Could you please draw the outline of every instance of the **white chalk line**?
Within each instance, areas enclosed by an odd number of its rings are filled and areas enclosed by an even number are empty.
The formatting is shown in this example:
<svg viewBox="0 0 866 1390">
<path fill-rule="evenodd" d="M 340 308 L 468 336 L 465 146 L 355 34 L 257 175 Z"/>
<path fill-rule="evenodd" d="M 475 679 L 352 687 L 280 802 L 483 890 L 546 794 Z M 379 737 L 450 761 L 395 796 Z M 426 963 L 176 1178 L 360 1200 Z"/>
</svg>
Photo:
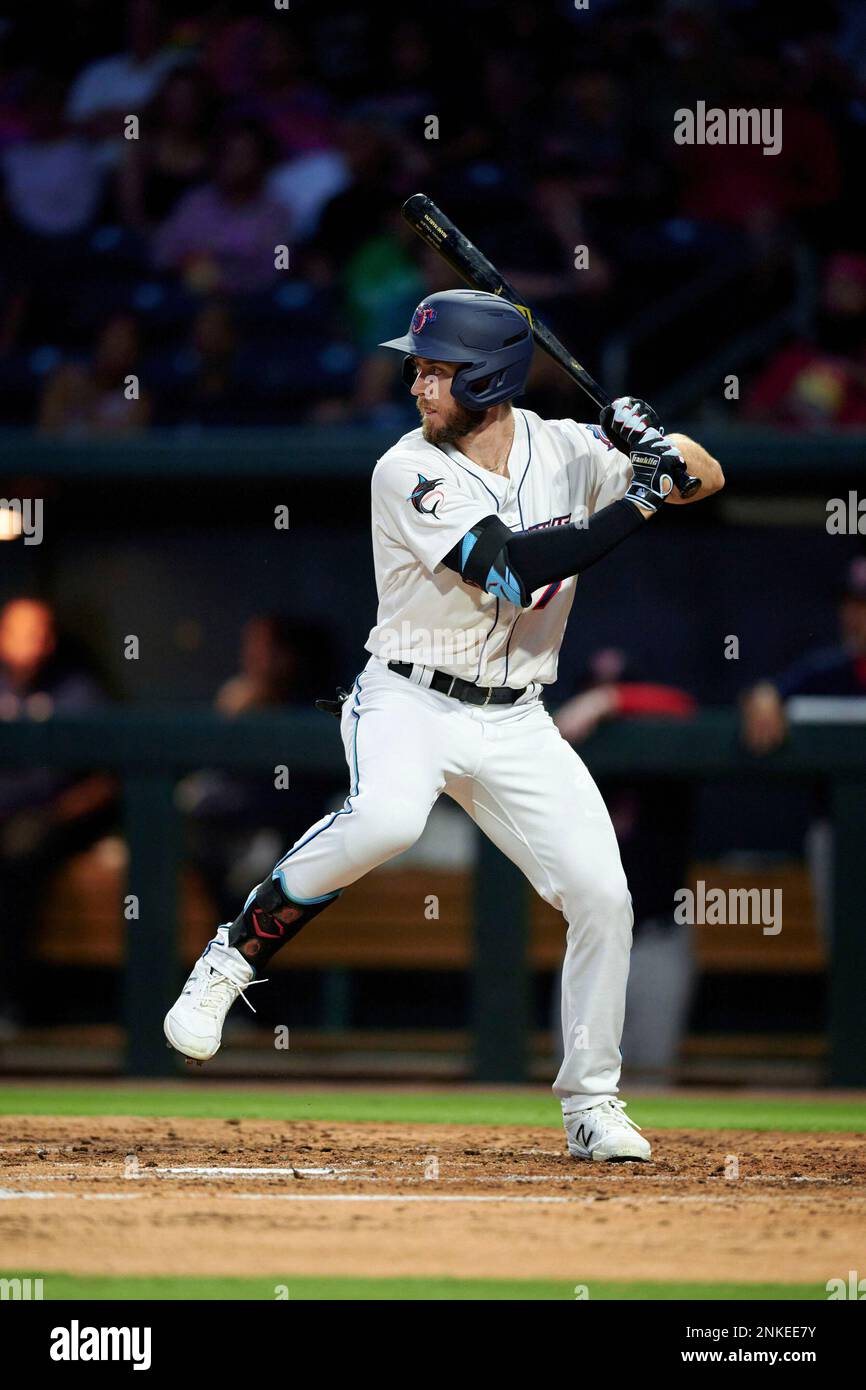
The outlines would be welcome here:
<svg viewBox="0 0 866 1390">
<path fill-rule="evenodd" d="M 146 1196 L 146 1193 L 117 1193 L 95 1194 L 69 1193 L 0 1189 L 0 1200 L 47 1200 L 51 1199 L 60 1200 L 67 1199 L 87 1201 L 124 1201 Z"/>
<path fill-rule="evenodd" d="M 403 1194 L 367 1193 L 361 1194 L 339 1193 L 232 1193 L 226 1195 L 230 1200 L 245 1201 L 307 1201 L 330 1202 L 393 1202 L 504 1203 L 555 1204 L 586 1200 L 562 1196 L 469 1194 Z M 15 1191 L 1 1189 L 0 1200 L 66 1200 L 87 1201 L 106 1200 L 125 1201 L 147 1196 L 145 1192 L 109 1194 L 89 1194 L 36 1191 Z"/>
<path fill-rule="evenodd" d="M 595 1206 L 599 1199 L 597 1195 L 576 1196 L 521 1194 L 368 1193 L 334 1193 L 241 1192 L 221 1194 L 220 1201 L 275 1201 L 363 1203 L 367 1202 L 380 1203 L 551 1204 L 569 1204 L 577 1206 Z M 100 1194 L 0 1189 L 0 1200 L 130 1201 L 153 1195 L 144 1191 Z M 730 1204 L 735 1192 L 723 1194 L 656 1195 L 652 1200 L 659 1203 L 681 1203 Z M 638 1191 L 627 1195 L 607 1199 L 627 1203 L 635 1203 L 641 1195 Z M 761 1194 L 740 1194 L 740 1200 L 759 1201 L 763 1199 Z M 788 1194 L 788 1201 L 803 1201 L 812 1200 L 805 1195 Z"/>
<path fill-rule="evenodd" d="M 180 1166 L 178 1167 L 159 1167 L 141 1170 L 146 1174 L 153 1174 L 161 1176 L 245 1177 L 311 1177 L 327 1179 L 339 1177 L 345 1175 L 361 1178 L 374 1173 L 374 1170 L 345 1168 L 247 1167 L 215 1166 Z"/>
<path fill-rule="evenodd" d="M 782 1183 L 824 1185 L 836 1188 L 853 1184 L 854 1178 L 838 1176 L 754 1174 L 731 1178 L 716 1174 L 707 1174 L 701 1179 L 689 1174 L 650 1173 L 640 1170 L 625 1172 L 600 1171 L 600 1166 L 592 1164 L 586 1171 L 556 1174 L 470 1175 L 439 1175 L 435 1180 L 412 1175 L 377 1174 L 374 1169 L 334 1168 L 193 1166 L 152 1167 L 141 1165 L 128 1175 L 127 1180 L 141 1182 L 153 1177 L 178 1180 L 235 1178 L 244 1179 L 310 1179 L 341 1182 L 356 1181 L 419 1185 L 423 1182 L 474 1184 L 584 1183 L 601 1179 L 607 1184 L 632 1183 L 636 1192 L 640 1190 L 638 1184 L 659 1183 L 663 1184 L 692 1183 L 702 1180 L 714 1184 L 723 1184 L 733 1190 L 739 1185 L 749 1183 Z M 39 1182 L 98 1180 L 112 1177 L 118 1168 L 101 1168 L 83 1176 L 79 1167 L 70 1164 L 63 1173 L 40 1173 Z"/>
</svg>

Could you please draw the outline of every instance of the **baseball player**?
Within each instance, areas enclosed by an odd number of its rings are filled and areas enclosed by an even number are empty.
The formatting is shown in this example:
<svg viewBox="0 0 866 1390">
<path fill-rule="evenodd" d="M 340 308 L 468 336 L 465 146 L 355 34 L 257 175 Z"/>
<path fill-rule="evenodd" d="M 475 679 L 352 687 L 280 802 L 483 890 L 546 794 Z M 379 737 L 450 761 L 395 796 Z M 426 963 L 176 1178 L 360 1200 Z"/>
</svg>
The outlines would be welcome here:
<svg viewBox="0 0 866 1390">
<path fill-rule="evenodd" d="M 592 1160 L 649 1159 L 650 1147 L 618 1098 L 624 1006 L 633 920 L 630 898 L 611 821 L 599 791 L 579 756 L 559 734 L 540 697 L 552 680 L 578 576 L 671 504 L 689 472 L 701 480 L 700 498 L 724 485 L 719 464 L 685 436 L 665 436 L 649 405 L 623 397 L 602 412 L 601 427 L 564 420 L 546 420 L 511 403 L 525 388 L 532 354 L 532 336 L 520 311 L 495 296 L 467 289 L 433 294 L 416 308 L 407 335 L 381 345 L 404 353 L 403 376 L 416 401 L 422 422 L 379 458 L 372 479 L 372 536 L 379 607 L 366 646 L 370 657 L 338 711 L 351 784 L 344 806 L 310 826 L 251 894 L 237 920 L 218 929 L 165 1020 L 167 1041 L 189 1058 L 204 1061 L 217 1053 L 228 1008 L 259 979 L 271 956 L 360 877 L 416 842 L 439 795 L 450 795 L 521 870 L 544 899 L 561 910 L 567 925 L 562 985 L 563 1062 L 555 1081 L 571 1155 Z"/>
</svg>

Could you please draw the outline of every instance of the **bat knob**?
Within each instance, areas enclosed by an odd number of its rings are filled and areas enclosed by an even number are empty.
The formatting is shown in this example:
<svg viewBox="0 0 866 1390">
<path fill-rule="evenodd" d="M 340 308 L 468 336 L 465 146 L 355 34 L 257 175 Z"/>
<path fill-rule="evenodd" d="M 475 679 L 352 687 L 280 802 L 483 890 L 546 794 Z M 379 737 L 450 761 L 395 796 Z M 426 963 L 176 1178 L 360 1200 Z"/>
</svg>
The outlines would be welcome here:
<svg viewBox="0 0 866 1390">
<path fill-rule="evenodd" d="M 686 479 L 678 488 L 681 497 L 685 499 L 694 495 L 702 487 L 702 482 L 700 478 L 688 475 Z"/>
</svg>

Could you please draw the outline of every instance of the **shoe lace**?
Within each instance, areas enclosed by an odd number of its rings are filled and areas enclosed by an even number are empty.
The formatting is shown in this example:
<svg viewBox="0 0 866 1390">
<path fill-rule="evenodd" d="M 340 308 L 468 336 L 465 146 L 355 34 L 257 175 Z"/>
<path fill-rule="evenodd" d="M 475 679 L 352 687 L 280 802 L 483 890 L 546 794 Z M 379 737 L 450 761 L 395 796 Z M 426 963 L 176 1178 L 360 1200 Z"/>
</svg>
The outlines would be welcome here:
<svg viewBox="0 0 866 1390">
<path fill-rule="evenodd" d="M 219 1016 L 220 1010 L 229 1008 L 238 994 L 251 1012 L 256 1013 L 255 1008 L 246 996 L 246 991 L 252 986 L 265 983 L 267 979 L 255 979 L 243 984 L 239 984 L 217 966 L 208 962 L 208 967 L 211 973 L 204 983 L 199 1007 L 214 1016 Z"/>
<path fill-rule="evenodd" d="M 605 1103 L 605 1108 L 616 1123 L 620 1123 L 627 1126 L 636 1131 L 640 1131 L 641 1127 L 629 1115 L 625 1113 L 626 1102 L 617 1098 L 615 1098 Z"/>
</svg>

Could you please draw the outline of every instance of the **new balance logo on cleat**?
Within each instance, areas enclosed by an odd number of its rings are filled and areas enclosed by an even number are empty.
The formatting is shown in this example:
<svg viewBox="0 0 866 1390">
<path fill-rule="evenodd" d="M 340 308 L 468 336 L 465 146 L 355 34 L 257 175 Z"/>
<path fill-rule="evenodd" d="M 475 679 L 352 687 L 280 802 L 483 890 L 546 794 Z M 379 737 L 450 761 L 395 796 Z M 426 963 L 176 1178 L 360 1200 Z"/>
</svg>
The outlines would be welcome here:
<svg viewBox="0 0 866 1390">
<path fill-rule="evenodd" d="M 564 1112 L 563 1116 L 569 1152 L 572 1156 L 593 1161 L 648 1161 L 651 1156 L 651 1147 L 639 1132 L 639 1127 L 625 1112 L 625 1101 L 610 1099 L 590 1108 L 571 1112 Z"/>
</svg>

